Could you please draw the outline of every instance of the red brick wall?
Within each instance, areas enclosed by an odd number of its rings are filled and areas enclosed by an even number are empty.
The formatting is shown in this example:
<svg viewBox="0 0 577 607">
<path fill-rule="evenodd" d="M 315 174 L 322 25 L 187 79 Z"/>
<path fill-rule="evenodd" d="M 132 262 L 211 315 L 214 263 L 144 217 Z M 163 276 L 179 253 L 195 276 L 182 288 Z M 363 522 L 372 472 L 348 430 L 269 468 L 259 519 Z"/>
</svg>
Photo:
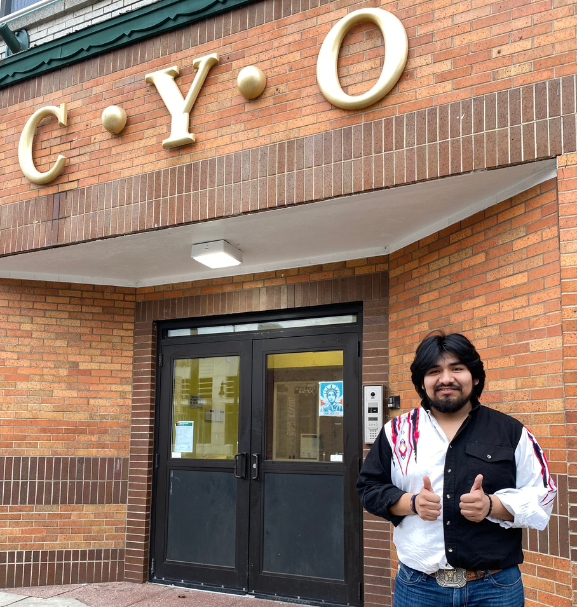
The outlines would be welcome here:
<svg viewBox="0 0 577 607">
<path fill-rule="evenodd" d="M 556 94 L 557 83 L 551 80 L 576 73 L 575 4 L 564 0 L 519 0 L 486 2 L 475 6 L 468 0 L 452 2 L 366 2 L 305 0 L 302 4 L 276 0 L 261 0 L 254 4 L 51 74 L 0 90 L 0 108 L 10 110 L 0 129 L 2 139 L 1 202 L 11 202 L 100 183 L 200 160 L 421 110 L 547 80 Z M 330 28 L 349 11 L 368 5 L 384 7 L 402 19 L 409 38 L 409 61 L 397 86 L 383 100 L 366 110 L 351 112 L 332 107 L 320 93 L 316 80 L 316 63 L 320 46 Z M 211 70 L 193 110 L 191 124 L 197 143 L 165 152 L 160 145 L 169 129 L 170 116 L 154 86 L 144 83 L 146 73 L 176 64 L 181 68 L 180 86 L 187 91 L 193 79 L 192 59 L 214 52 L 221 54 L 221 64 Z M 62 130 L 53 119 L 40 126 L 36 139 L 36 158 L 41 171 L 53 164 L 55 154 L 62 152 L 69 158 L 69 166 L 53 185 L 41 188 L 29 183 L 18 170 L 17 141 L 28 116 L 41 106 L 67 102 L 69 107 L 69 126 Z M 358 25 L 346 37 L 339 64 L 345 90 L 356 93 L 369 88 L 379 74 L 384 53 L 381 37 L 375 26 Z M 258 100 L 247 102 L 236 90 L 236 77 L 242 66 L 258 64 L 268 77 L 268 87 Z M 103 109 L 114 102 L 123 106 L 129 115 L 128 127 L 119 138 L 103 130 L 100 117 Z"/>
<path fill-rule="evenodd" d="M 1 510 L 5 524 L 0 554 L 0 585 L 120 578 L 141 582 L 147 577 L 151 490 L 155 363 L 155 320 L 278 309 L 364 300 L 363 382 L 389 383 L 392 394 L 400 394 L 404 408 L 417 404 L 407 371 L 417 343 L 428 331 L 438 328 L 463 331 L 475 341 L 487 365 L 488 382 L 482 401 L 516 416 L 531 428 L 546 451 L 561 492 L 548 531 L 528 533 L 525 538 L 526 561 L 523 567 L 529 604 L 569 605 L 571 594 L 569 507 L 572 472 L 568 475 L 566 447 L 571 447 L 572 425 L 567 426 L 568 445 L 566 441 L 564 386 L 571 384 L 570 366 L 563 368 L 563 352 L 571 359 L 572 301 L 569 293 L 562 322 L 557 195 L 557 183 L 554 179 L 386 257 L 259 274 L 132 290 L 116 288 L 2 281 L 3 378 L 0 385 L 5 422 L 1 426 L 4 461 L 0 466 Z M 368 515 L 364 516 L 366 605 L 390 605 L 390 576 L 396 568 L 389 523 Z M 563 217 L 571 214 L 572 169 L 560 170 L 559 190 Z M 572 264 L 571 248 L 564 248 L 567 268 Z M 560 223 L 570 238 L 570 218 Z M 61 462 L 48 470 L 48 460 Z M 130 477 L 127 481 L 128 454 L 130 458 Z"/>
<path fill-rule="evenodd" d="M 115 579 L 122 578 L 128 475 L 134 310 L 134 289 L 21 281 L 0 279 L 0 587 Z"/>
<path fill-rule="evenodd" d="M 471 2 L 380 2 L 259 0 L 251 5 L 131 47 L 0 90 L 0 254 L 45 247 L 292 204 L 552 156 L 575 150 L 576 4 L 567 0 Z M 574 391 L 575 294 L 574 275 L 575 156 L 560 156 L 559 189 L 562 265 L 561 284 L 556 182 L 548 182 L 387 257 L 138 290 L 0 280 L 0 586 L 120 579 L 146 580 L 148 565 L 155 366 L 154 320 L 364 300 L 363 382 L 388 383 L 407 408 L 416 402 L 407 371 L 417 342 L 434 328 L 464 331 L 478 344 L 489 371 L 483 402 L 519 417 L 536 434 L 547 452 L 561 492 L 548 531 L 525 534 L 527 603 L 565 607 L 571 599 L 570 549 L 577 550 L 577 530 L 569 517 L 576 502 Z M 391 9 L 406 25 L 410 50 L 406 71 L 390 95 L 368 110 L 348 112 L 331 107 L 319 93 L 315 73 L 319 47 L 331 26 L 349 11 L 368 5 Z M 221 65 L 212 69 L 192 113 L 191 127 L 198 143 L 166 152 L 161 146 L 171 119 L 155 88 L 143 82 L 146 73 L 175 64 L 181 67 L 180 90 L 187 90 L 193 78 L 192 59 L 215 51 L 221 53 Z M 68 102 L 69 126 L 64 130 L 48 119 L 40 126 L 34 147 L 39 169 L 45 170 L 60 151 L 70 159 L 60 179 L 45 188 L 32 185 L 20 174 L 16 151 L 22 126 L 36 108 Z M 373 25 L 358 25 L 347 35 L 339 61 L 340 80 L 349 94 L 366 91 L 378 77 L 383 57 L 382 37 Z M 364 516 L 366 605 L 390 605 L 390 576 L 395 564 L 389 524 L 368 515 Z M 236 74 L 247 64 L 258 64 L 268 77 L 268 88 L 260 99 L 247 103 L 235 89 Z M 101 110 L 116 102 L 129 113 L 128 127 L 120 137 L 109 136 L 100 125 Z"/>
<path fill-rule="evenodd" d="M 559 495 L 548 531 L 527 533 L 524 542 L 526 561 L 522 567 L 526 589 L 527 605 L 571 606 L 571 566 L 569 544 L 567 444 L 565 420 L 564 380 L 557 186 L 556 180 L 550 180 L 390 255 L 390 370 L 391 392 L 400 394 L 404 409 L 419 404 L 410 379 L 409 366 L 419 341 L 434 329 L 463 332 L 475 343 L 485 363 L 487 382 L 481 402 L 517 417 L 536 435 L 547 456 L 559 487 Z"/>
</svg>

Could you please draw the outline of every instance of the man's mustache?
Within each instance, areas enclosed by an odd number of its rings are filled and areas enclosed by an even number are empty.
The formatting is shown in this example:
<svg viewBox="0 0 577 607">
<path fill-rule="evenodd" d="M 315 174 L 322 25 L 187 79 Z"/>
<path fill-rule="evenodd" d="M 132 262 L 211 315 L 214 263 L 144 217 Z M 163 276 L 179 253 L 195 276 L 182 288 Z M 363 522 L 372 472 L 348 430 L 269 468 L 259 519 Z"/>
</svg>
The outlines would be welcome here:
<svg viewBox="0 0 577 607">
<path fill-rule="evenodd" d="M 451 388 L 449 389 L 461 390 L 461 387 L 458 385 L 454 384 L 451 384 L 447 385 L 439 385 L 435 387 L 435 391 L 438 391 L 444 389 Z"/>
</svg>

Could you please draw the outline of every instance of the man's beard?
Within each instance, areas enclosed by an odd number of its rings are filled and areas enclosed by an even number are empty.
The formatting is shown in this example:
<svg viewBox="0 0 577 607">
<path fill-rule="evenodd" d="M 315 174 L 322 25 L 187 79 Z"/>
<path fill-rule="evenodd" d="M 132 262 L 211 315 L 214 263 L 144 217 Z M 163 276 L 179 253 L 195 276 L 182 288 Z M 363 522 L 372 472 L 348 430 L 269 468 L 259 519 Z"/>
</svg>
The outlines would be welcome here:
<svg viewBox="0 0 577 607">
<path fill-rule="evenodd" d="M 449 386 L 442 386 L 442 388 L 447 388 L 449 387 L 459 391 L 457 395 L 446 398 L 437 395 L 437 388 L 435 391 L 435 396 L 432 400 L 427 394 L 427 401 L 429 406 L 441 413 L 453 413 L 458 411 L 464 407 L 469 401 L 471 397 L 471 393 L 465 395 L 460 387 L 455 385 Z"/>
</svg>

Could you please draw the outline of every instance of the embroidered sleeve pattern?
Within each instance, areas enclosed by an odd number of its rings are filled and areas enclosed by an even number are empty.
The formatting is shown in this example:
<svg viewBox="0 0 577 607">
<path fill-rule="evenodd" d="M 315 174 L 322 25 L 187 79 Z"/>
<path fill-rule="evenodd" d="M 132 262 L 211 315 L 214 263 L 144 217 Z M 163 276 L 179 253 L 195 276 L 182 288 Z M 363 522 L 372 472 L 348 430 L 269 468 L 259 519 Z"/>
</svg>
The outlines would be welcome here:
<svg viewBox="0 0 577 607">
<path fill-rule="evenodd" d="M 420 408 L 416 408 L 406 413 L 398 416 L 391 421 L 391 438 L 393 445 L 393 452 L 394 464 L 399 466 L 400 471 L 403 476 L 407 475 L 409 463 L 413 454 L 416 462 L 417 456 L 417 447 L 419 436 L 419 424 Z"/>
<path fill-rule="evenodd" d="M 513 527 L 522 527 L 542 530 L 547 526 L 552 510 L 554 501 L 557 494 L 557 489 L 551 475 L 548 463 L 545 454 L 535 438 L 527 429 L 523 428 L 522 434 L 515 452 L 517 474 L 516 489 L 505 489 L 495 492 L 499 497 L 503 505 L 514 517 L 514 521 L 503 521 L 489 516 L 489 520 L 497 523 L 506 528 Z"/>
<path fill-rule="evenodd" d="M 543 481 L 543 485 L 547 491 L 541 500 L 541 504 L 544 508 L 554 501 L 557 493 L 557 489 L 551 476 L 548 463 L 546 457 L 537 441 L 529 431 L 525 429 L 532 444 L 534 453 L 541 467 L 541 473 Z"/>
<path fill-rule="evenodd" d="M 381 431 L 375 442 L 372 446 L 366 458 L 360 473 L 357 484 L 357 491 L 364 507 L 370 513 L 384 518 L 392 522 L 396 526 L 403 520 L 404 516 L 395 516 L 389 512 L 389 508 L 395 504 L 405 492 L 393 484 L 391 476 L 391 469 L 395 462 L 395 457 L 385 427 Z M 391 430 L 391 440 L 394 444 L 399 445 L 398 436 L 398 430 L 393 423 L 397 420 L 393 420 L 387 424 Z"/>
</svg>

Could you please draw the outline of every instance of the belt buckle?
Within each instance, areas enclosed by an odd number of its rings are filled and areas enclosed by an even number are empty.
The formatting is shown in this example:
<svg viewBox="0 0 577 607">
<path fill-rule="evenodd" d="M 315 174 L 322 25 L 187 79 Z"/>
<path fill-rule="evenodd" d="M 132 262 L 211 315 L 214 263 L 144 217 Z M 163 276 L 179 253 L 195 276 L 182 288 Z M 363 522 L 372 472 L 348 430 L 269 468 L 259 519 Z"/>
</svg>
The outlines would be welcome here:
<svg viewBox="0 0 577 607">
<path fill-rule="evenodd" d="M 442 587 L 453 588 L 463 588 L 466 584 L 466 569 L 460 568 L 456 568 L 454 569 L 440 569 L 436 571 L 435 575 L 437 583 Z"/>
</svg>

